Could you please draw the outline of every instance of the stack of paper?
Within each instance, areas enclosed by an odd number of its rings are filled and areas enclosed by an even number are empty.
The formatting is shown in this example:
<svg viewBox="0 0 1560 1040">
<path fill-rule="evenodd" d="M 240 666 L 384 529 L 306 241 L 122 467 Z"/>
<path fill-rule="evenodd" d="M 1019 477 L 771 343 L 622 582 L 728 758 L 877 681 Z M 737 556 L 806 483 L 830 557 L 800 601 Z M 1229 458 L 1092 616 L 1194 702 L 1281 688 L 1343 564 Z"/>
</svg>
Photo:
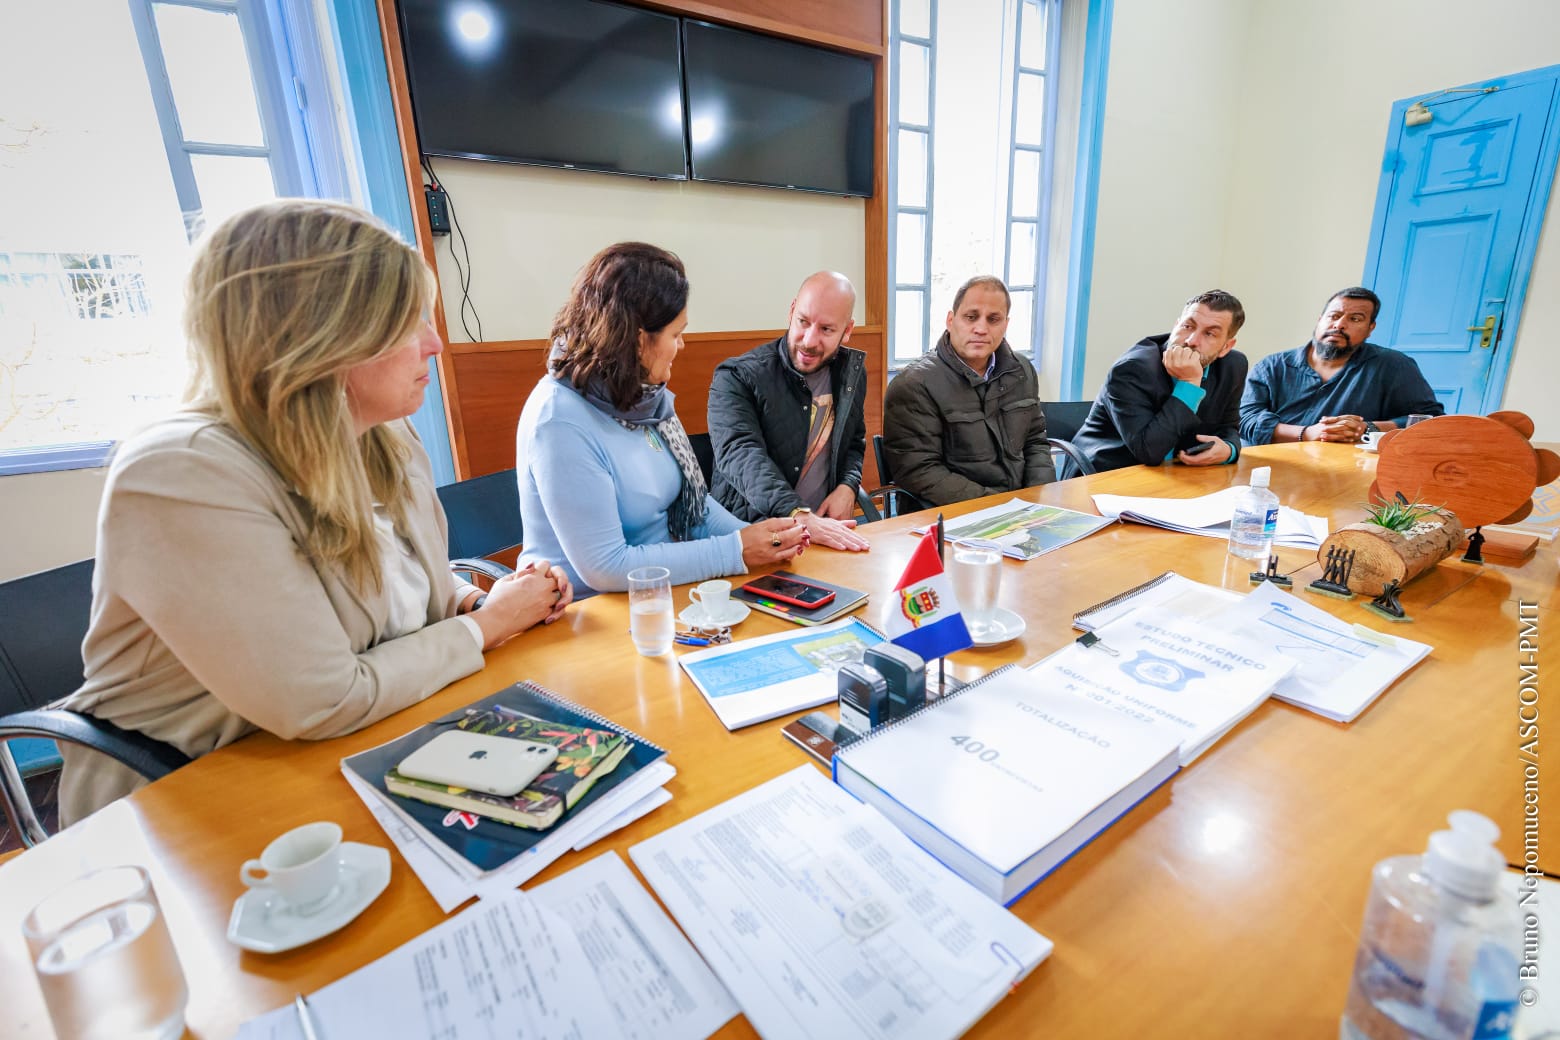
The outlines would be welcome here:
<svg viewBox="0 0 1560 1040">
<path fill-rule="evenodd" d="M 1363 626 L 1346 624 L 1298 596 L 1264 583 L 1225 612 L 1209 619 L 1208 625 L 1259 641 L 1298 662 L 1295 672 L 1276 686 L 1273 696 L 1341 722 L 1351 722 L 1393 682 L 1432 650 L 1429 645 L 1380 633 Z"/>
<path fill-rule="evenodd" d="M 500 1034 L 545 1040 L 610 1037 L 638 1040 L 702 1040 L 738 1012 L 734 1001 L 616 854 L 606 854 L 528 892 L 511 892 L 466 911 L 308 997 L 308 1026 L 291 1003 L 243 1024 L 237 1040 L 418 1036 L 462 1040 L 486 1040 Z"/>
<path fill-rule="evenodd" d="M 445 913 L 467 900 L 517 887 L 572 849 L 581 849 L 670 800 L 664 785 L 677 774 L 662 749 L 631 732 L 530 683 L 522 683 L 485 698 L 449 716 L 388 743 L 342 760 L 342 773 Z M 497 705 L 538 717 L 621 732 L 635 744 L 624 760 L 598 782 L 553 826 L 540 832 L 394 795 L 386 789 L 384 775 L 415 749 L 468 712 Z"/>
<path fill-rule="evenodd" d="M 1010 665 L 943 698 L 901 721 L 878 729 L 835 753 L 835 780 L 852 794 L 882 811 L 903 832 L 988 896 L 1005 904 L 1011 902 L 1178 770 L 1180 737 L 1163 727 L 1149 726 L 1079 694 L 1051 688 L 1028 672 Z"/>
<path fill-rule="evenodd" d="M 1135 497 L 1099 494 L 1092 497 L 1095 505 L 1104 516 L 1133 521 L 1180 532 L 1227 540 L 1236 502 L 1247 488 L 1235 485 L 1213 494 L 1190 499 Z M 1288 507 L 1280 506 L 1274 544 L 1285 547 L 1318 549 L 1329 533 L 1327 519 L 1301 513 Z"/>
<path fill-rule="evenodd" d="M 988 899 L 912 843 L 876 810 L 857 802 L 806 764 L 631 848 L 634 863 L 737 1001 L 759 1036 L 912 1040 L 946 1040 L 961 1035 L 1051 952 L 1052 943 Z"/>
</svg>

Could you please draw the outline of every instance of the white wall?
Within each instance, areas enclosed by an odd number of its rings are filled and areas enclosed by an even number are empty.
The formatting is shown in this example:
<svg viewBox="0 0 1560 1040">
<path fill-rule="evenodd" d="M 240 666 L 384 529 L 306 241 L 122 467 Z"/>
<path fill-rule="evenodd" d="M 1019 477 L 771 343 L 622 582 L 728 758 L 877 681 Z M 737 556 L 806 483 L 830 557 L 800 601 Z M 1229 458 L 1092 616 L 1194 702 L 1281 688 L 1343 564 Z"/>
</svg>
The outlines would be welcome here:
<svg viewBox="0 0 1560 1040">
<path fill-rule="evenodd" d="M 1113 360 L 1143 336 L 1168 331 L 1187 297 L 1218 286 L 1242 295 L 1226 274 L 1225 237 L 1237 150 L 1236 125 L 1244 83 L 1241 57 L 1249 39 L 1252 4 L 1247 0 L 1184 0 L 1171 4 L 1150 0 L 1116 0 L 1111 35 L 1083 396 L 1093 398 Z"/>
<path fill-rule="evenodd" d="M 455 207 L 470 247 L 472 299 L 482 317 L 485 340 L 544 338 L 579 269 L 602 247 L 624 240 L 644 240 L 676 252 L 687 266 L 690 283 L 690 332 L 783 328 L 793 293 L 806 276 L 819 269 L 837 269 L 851 278 L 858 288 L 857 322 L 864 320 L 864 201 L 782 190 L 682 182 L 438 158 L 434 166 Z M 460 245 L 454 236 L 437 239 L 438 268 L 451 341 L 466 341 L 459 318 L 461 291 L 450 251 Z"/>
<path fill-rule="evenodd" d="M 0 477 L 0 582 L 95 555 L 96 517 L 106 474 L 105 469 L 86 469 Z"/>
<path fill-rule="evenodd" d="M 1310 0 L 1208 0 L 1165 6 L 1144 0 L 1116 0 L 1084 394 L 1093 395 L 1115 355 L 1146 332 L 1166 331 L 1184 297 L 1215 284 L 1238 294 L 1249 314 L 1239 345 L 1252 359 L 1305 342 L 1328 292 L 1361 278 L 1392 103 L 1415 94 L 1560 63 L 1560 5 L 1547 0 L 1492 0 L 1473 9 L 1458 0 Z M 1560 210 L 1551 205 L 1514 351 L 1505 405 L 1529 411 L 1538 425 L 1536 439 L 1560 440 L 1560 414 L 1546 390 L 1560 384 L 1560 244 Z"/>
</svg>

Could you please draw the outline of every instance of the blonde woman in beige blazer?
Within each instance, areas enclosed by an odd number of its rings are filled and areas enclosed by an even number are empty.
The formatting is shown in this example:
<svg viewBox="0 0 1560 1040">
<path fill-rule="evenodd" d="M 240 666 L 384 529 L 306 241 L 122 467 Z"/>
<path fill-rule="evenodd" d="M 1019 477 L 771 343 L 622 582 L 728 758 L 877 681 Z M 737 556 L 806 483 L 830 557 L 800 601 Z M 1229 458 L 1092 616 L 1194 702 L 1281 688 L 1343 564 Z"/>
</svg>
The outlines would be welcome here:
<svg viewBox="0 0 1560 1040">
<path fill-rule="evenodd" d="M 537 623 L 557 619 L 573 597 L 563 571 L 543 561 L 497 583 L 486 596 L 448 571 L 446 528 L 426 455 L 406 418 L 421 404 L 429 358 L 443 348 L 427 318 L 435 283 L 423 260 L 367 214 L 342 204 L 286 199 L 239 214 L 216 229 L 202 245 L 191 269 L 186 325 L 194 367 L 188 409 L 127 440 L 113 460 L 100 513 L 91 625 L 83 646 L 86 682 L 60 705 L 145 733 L 196 757 L 261 728 L 288 739 L 325 739 L 360 729 L 483 667 L 482 651 Z M 106 757 L 66 747 L 61 794 L 62 822 L 69 824 L 144 782 Z"/>
</svg>

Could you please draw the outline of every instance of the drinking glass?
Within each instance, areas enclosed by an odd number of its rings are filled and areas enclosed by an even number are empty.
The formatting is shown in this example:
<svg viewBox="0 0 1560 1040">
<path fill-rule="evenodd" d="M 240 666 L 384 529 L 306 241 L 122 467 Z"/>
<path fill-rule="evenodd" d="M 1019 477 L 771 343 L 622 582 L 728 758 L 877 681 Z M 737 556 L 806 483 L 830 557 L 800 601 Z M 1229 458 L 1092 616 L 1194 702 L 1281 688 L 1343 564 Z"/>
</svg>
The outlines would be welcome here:
<svg viewBox="0 0 1560 1040">
<path fill-rule="evenodd" d="M 656 566 L 636 569 L 628 573 L 628 592 L 630 612 L 631 636 L 637 651 L 643 656 L 661 656 L 671 651 L 674 637 L 673 606 L 669 568 Z"/>
<path fill-rule="evenodd" d="M 22 929 L 54 1029 L 61 1040 L 156 1040 L 181 1036 L 189 990 L 148 873 L 139 866 L 127 865 L 99 870 L 72 881 L 38 904 L 24 919 Z"/>
<path fill-rule="evenodd" d="M 1405 428 L 1410 427 L 1431 418 L 1428 414 L 1422 414 L 1414 413 L 1406 416 L 1405 424 Z"/>
<path fill-rule="evenodd" d="M 990 550 L 971 548 L 957 548 L 953 554 L 952 576 L 955 594 L 962 612 L 973 634 L 980 635 L 991 628 L 996 609 L 1001 576 L 1002 553 Z"/>
</svg>

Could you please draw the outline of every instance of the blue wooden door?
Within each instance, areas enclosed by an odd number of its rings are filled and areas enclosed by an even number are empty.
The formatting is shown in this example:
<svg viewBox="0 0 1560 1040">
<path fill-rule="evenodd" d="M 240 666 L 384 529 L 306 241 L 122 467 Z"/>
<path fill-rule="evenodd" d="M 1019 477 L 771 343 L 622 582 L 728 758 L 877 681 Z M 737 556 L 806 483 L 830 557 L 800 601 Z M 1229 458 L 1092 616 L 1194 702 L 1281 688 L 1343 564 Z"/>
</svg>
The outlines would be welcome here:
<svg viewBox="0 0 1560 1040">
<path fill-rule="evenodd" d="M 1525 290 L 1526 275 L 1553 172 L 1552 135 L 1557 81 L 1551 69 L 1550 74 L 1471 85 L 1473 89 L 1495 88 L 1485 93 L 1453 93 L 1430 101 L 1431 120 L 1408 126 L 1406 101 L 1394 107 L 1375 226 L 1364 282 L 1382 296 L 1383 310 L 1371 340 L 1412 355 L 1448 412 L 1483 413 L 1498 406 L 1509 361 L 1516 306 Z"/>
</svg>

